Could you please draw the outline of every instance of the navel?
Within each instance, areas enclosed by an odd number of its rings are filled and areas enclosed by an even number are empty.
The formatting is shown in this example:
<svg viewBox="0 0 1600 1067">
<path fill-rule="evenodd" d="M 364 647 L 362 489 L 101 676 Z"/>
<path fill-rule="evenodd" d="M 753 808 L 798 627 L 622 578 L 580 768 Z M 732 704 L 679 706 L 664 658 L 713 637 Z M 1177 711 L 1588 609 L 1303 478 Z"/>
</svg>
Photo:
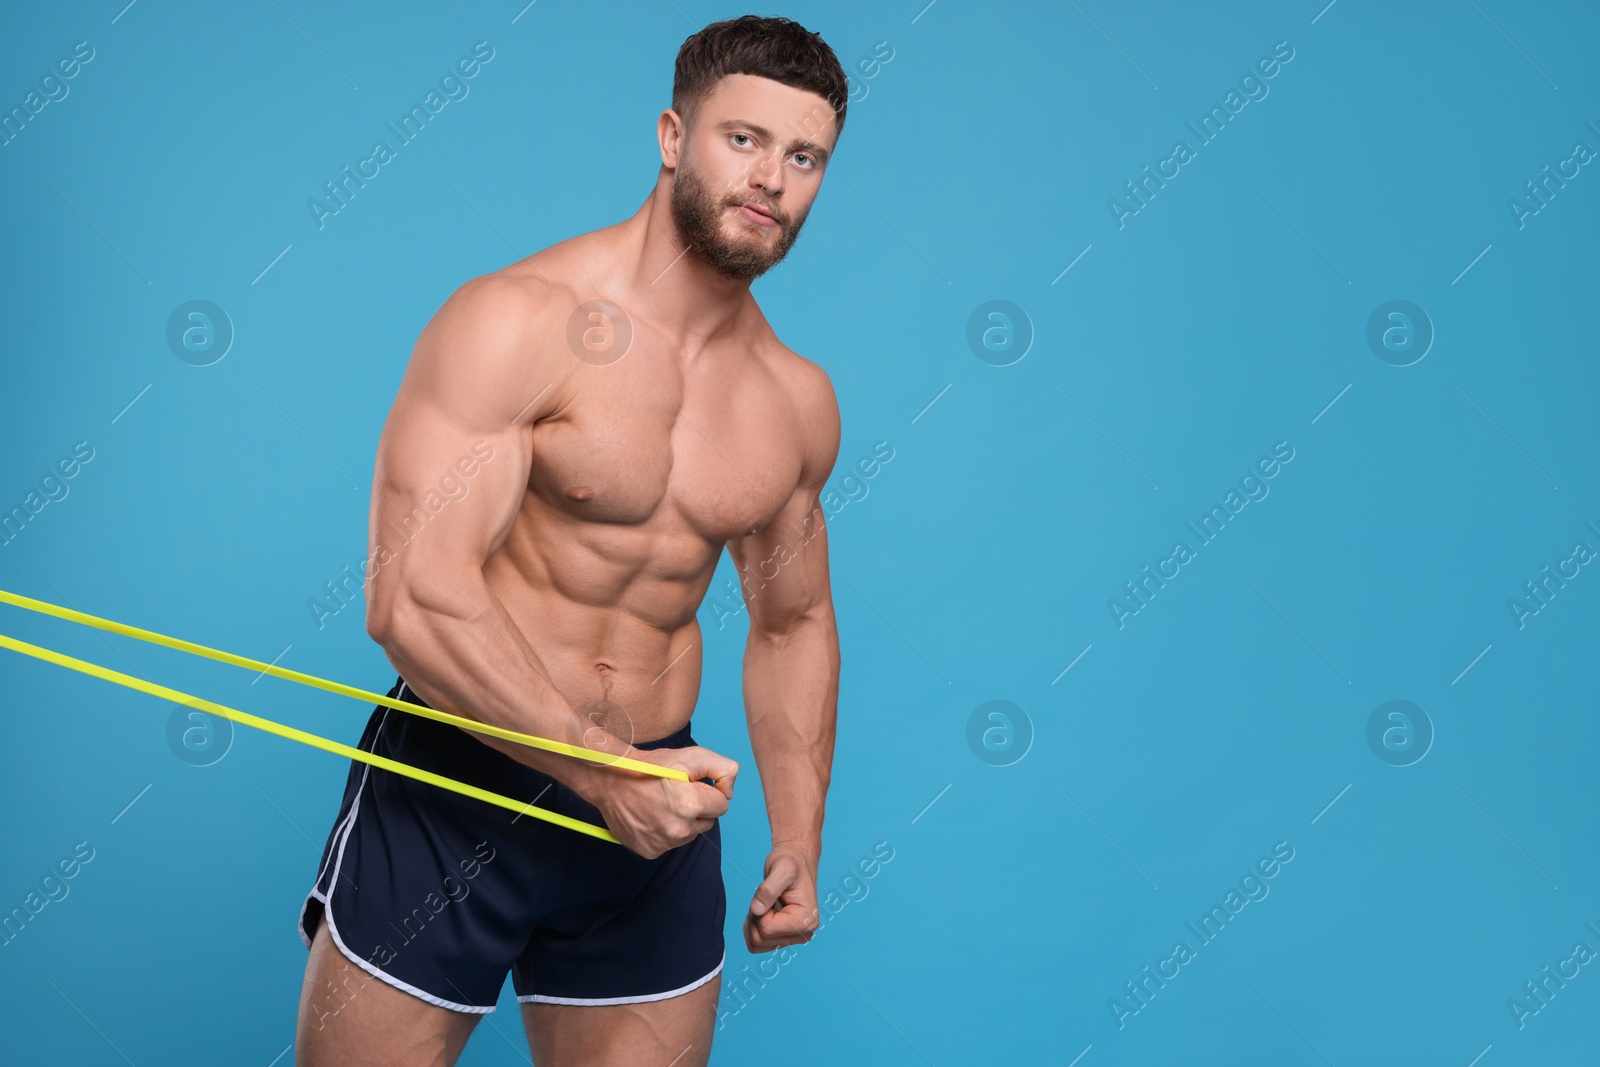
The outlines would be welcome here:
<svg viewBox="0 0 1600 1067">
<path fill-rule="evenodd" d="M 589 500 L 594 497 L 595 491 L 592 487 L 585 485 L 570 486 L 565 490 L 565 494 L 569 499 L 580 502 Z"/>
</svg>

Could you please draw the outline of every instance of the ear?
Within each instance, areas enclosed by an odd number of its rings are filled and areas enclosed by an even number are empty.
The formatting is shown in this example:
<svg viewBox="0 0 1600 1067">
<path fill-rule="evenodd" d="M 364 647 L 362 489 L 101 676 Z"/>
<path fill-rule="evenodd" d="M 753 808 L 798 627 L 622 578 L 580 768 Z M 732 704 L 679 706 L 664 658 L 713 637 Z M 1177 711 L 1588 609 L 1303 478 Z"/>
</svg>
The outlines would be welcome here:
<svg viewBox="0 0 1600 1067">
<path fill-rule="evenodd" d="M 685 128 L 684 119 L 675 111 L 669 108 L 663 111 L 658 120 L 658 140 L 661 152 L 662 166 L 674 170 L 678 165 Z"/>
</svg>

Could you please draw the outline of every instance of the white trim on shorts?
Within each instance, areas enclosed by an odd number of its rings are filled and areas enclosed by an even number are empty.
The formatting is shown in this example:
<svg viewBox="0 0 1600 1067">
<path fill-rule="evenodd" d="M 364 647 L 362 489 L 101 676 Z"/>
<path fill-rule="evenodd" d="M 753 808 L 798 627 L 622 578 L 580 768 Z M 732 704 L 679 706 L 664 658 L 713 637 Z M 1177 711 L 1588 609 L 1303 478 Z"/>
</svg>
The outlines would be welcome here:
<svg viewBox="0 0 1600 1067">
<path fill-rule="evenodd" d="M 715 977 L 725 966 L 726 952 L 715 967 L 705 975 L 683 986 L 666 992 L 646 995 L 602 998 L 572 998 L 534 994 L 516 997 L 519 1003 L 545 1003 L 565 1005 L 605 1006 L 660 1001 L 685 994 L 701 986 Z"/>
<path fill-rule="evenodd" d="M 362 778 L 345 823 L 343 835 L 339 842 L 327 895 L 318 894 L 314 885 L 306 900 L 315 897 L 324 904 L 323 920 L 336 947 L 348 960 L 366 972 L 392 986 L 431 1004 L 461 1013 L 486 1014 L 495 1011 L 495 1004 L 486 1007 L 465 1005 L 438 997 L 386 973 L 349 949 L 337 931 L 331 901 L 333 891 L 337 884 L 345 848 L 353 828 L 371 765 L 364 763 Z M 304 927 L 305 904 L 301 910 L 300 937 L 310 946 Z M 390 709 L 385 709 L 385 714 L 374 737 L 374 744 L 387 720 Z"/>
<path fill-rule="evenodd" d="M 326 911 L 327 897 L 317 891 L 330 862 L 334 860 L 335 851 L 342 851 L 342 840 L 340 850 L 329 850 L 319 863 L 318 871 L 311 890 L 303 901 L 300 915 L 297 921 L 298 934 L 309 951 L 312 945 L 312 939 L 307 933 L 304 926 L 305 904 L 314 898 L 322 902 Z M 371 764 L 364 764 L 362 780 L 358 787 L 356 801 L 352 803 L 351 809 L 334 829 L 333 836 L 347 835 L 354 819 L 359 798 L 360 789 L 364 787 Z M 387 707 L 374 735 L 374 745 L 388 717 Z M 401 699 L 406 684 L 401 677 Z"/>
<path fill-rule="evenodd" d="M 313 939 L 307 932 L 305 925 L 306 910 L 310 900 L 314 898 L 323 904 L 326 916 L 327 897 L 318 891 L 317 887 L 321 882 L 329 864 L 333 861 L 336 849 L 330 849 L 322 861 L 312 887 L 303 901 L 297 921 L 297 928 L 300 938 L 308 950 L 312 947 Z M 336 827 L 333 836 L 342 842 L 343 838 L 349 831 L 355 812 L 355 806 L 353 802 L 351 810 Z M 365 771 L 362 786 L 365 782 Z"/>
<path fill-rule="evenodd" d="M 342 854 L 343 841 L 350 831 L 356 812 L 360 789 L 364 788 L 367 778 L 367 770 L 372 765 L 364 764 L 363 775 L 356 798 L 352 803 L 351 809 L 336 826 L 332 836 L 339 841 L 339 845 L 329 850 L 320 863 L 317 875 L 310 890 L 303 901 L 297 921 L 297 928 L 300 938 L 308 950 L 312 947 L 313 940 L 306 930 L 305 921 L 307 906 L 313 897 L 324 905 L 324 916 L 326 920 L 327 902 L 328 898 L 317 889 L 328 869 L 329 864 L 334 862 L 336 855 Z"/>
</svg>

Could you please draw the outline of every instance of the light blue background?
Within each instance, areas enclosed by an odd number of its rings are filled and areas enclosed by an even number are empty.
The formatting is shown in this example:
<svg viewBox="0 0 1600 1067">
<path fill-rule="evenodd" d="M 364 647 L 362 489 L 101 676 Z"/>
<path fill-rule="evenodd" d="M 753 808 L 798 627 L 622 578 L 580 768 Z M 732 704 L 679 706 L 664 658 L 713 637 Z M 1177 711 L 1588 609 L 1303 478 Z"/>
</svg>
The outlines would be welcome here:
<svg viewBox="0 0 1600 1067">
<path fill-rule="evenodd" d="M 1600 177 L 1590 164 L 1520 229 L 1506 202 L 1581 140 L 1600 149 L 1600 16 L 1581 3 L 1296 4 L 790 3 L 781 11 L 822 34 L 848 67 L 885 40 L 895 52 L 857 99 L 802 241 L 754 290 L 781 339 L 831 372 L 843 412 L 840 471 L 884 440 L 896 454 L 830 527 L 843 658 L 837 754 L 820 875 L 825 890 L 883 840 L 896 858 L 717 1033 L 714 1063 L 1543 1065 L 1591 1058 L 1600 1029 L 1600 968 L 1586 967 L 1520 1030 L 1506 1002 L 1581 941 L 1600 951 L 1595 643 L 1600 579 L 1588 566 L 1520 630 L 1506 602 L 1581 541 L 1600 549 L 1593 292 Z M 653 130 L 683 38 L 742 9 L 701 3 L 229 4 L 112 1 L 12 11 L 0 42 L 0 103 L 9 109 L 80 39 L 96 56 L 0 155 L 5 210 L 0 505 L 9 510 L 80 439 L 96 456 L 0 555 L 0 586 L 271 660 L 382 691 L 393 675 L 354 606 L 316 628 L 306 601 L 363 554 L 374 447 L 413 341 L 460 282 L 637 209 L 659 165 Z M 266 1065 L 291 1043 L 305 954 L 294 923 L 340 797 L 347 761 L 247 729 L 215 766 L 186 766 L 166 746 L 167 704 L 5 652 L 0 905 L 8 911 L 80 839 L 96 857 L 0 954 L 6 1058 L 19 1063 Z M 363 705 L 5 608 L 0 630 L 354 743 L 368 712 Z M 699 741 L 746 763 L 739 800 L 724 821 L 730 979 L 755 969 L 737 928 L 769 842 L 738 696 L 743 616 L 720 631 L 708 606 Z M 320 231 L 304 204 L 480 40 L 496 55 L 429 128 Z M 1107 605 L 1280 440 L 1296 452 L 1256 501 L 1120 630 Z M 1280 840 L 1296 850 L 1269 887 L 1119 1030 L 1109 1004 Z M 1295 58 L 1122 229 L 1106 206 L 1282 40 Z M 191 298 L 221 304 L 238 332 L 227 358 L 197 369 L 166 348 L 167 316 Z M 1394 368 L 1366 346 L 1367 316 L 1393 298 L 1424 307 L 1438 335 L 1424 360 Z M 1391 698 L 1422 706 L 1437 736 L 1421 762 L 1395 768 L 1367 747 L 1367 717 Z M 1036 336 L 1020 363 L 992 367 L 966 345 L 968 315 L 992 298 L 1021 305 Z M 1021 705 L 1036 736 L 1020 763 L 991 767 L 967 747 L 968 716 L 994 698 Z M 460 1062 L 527 1062 L 509 987 Z"/>
</svg>

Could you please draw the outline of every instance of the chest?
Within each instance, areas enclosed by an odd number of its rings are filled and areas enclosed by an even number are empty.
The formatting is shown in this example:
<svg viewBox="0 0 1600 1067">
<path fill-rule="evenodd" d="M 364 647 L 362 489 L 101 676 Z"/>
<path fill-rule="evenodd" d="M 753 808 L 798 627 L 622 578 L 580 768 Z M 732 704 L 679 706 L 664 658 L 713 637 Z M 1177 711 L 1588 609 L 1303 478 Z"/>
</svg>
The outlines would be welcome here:
<svg viewBox="0 0 1600 1067">
<path fill-rule="evenodd" d="M 558 415 L 535 424 L 529 490 L 549 506 L 584 521 L 660 528 L 665 532 L 679 532 L 685 526 L 708 541 L 719 544 L 768 524 L 788 499 L 798 479 L 801 461 L 800 438 L 789 400 L 775 384 L 756 371 L 730 371 L 726 362 L 681 372 L 662 361 L 642 358 L 625 368 L 632 353 L 609 367 L 584 368 L 569 384 L 569 400 Z"/>
</svg>

